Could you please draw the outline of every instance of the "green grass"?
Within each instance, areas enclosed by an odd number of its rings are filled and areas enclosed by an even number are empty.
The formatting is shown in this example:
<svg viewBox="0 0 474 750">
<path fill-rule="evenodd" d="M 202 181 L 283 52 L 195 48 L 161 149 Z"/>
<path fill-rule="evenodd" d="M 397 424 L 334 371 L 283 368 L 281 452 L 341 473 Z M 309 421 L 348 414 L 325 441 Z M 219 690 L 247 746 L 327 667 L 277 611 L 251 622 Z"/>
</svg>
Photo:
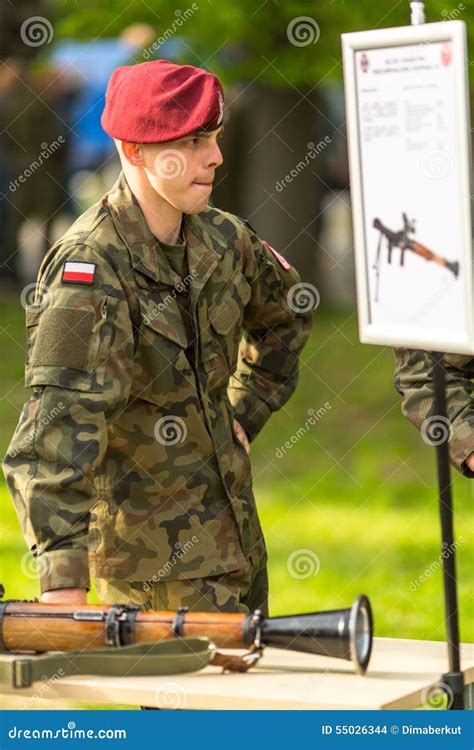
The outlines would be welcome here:
<svg viewBox="0 0 474 750">
<path fill-rule="evenodd" d="M 393 386 L 393 352 L 387 348 L 358 344 L 356 316 L 350 311 L 317 311 L 311 339 L 304 351 L 299 386 L 289 403 L 273 417 L 251 448 L 254 488 L 269 553 L 271 615 L 349 606 L 356 595 L 364 591 L 371 599 L 374 611 L 376 636 L 440 640 L 444 638 L 442 573 L 439 522 L 434 451 L 422 441 L 417 431 L 401 416 L 399 397 Z M 0 408 L 2 431 L 0 447 L 3 456 L 27 392 L 22 386 L 24 346 L 23 313 L 12 294 L 3 296 L 0 306 L 5 331 L 2 336 L 3 369 Z M 453 489 L 462 641 L 474 641 L 474 610 L 472 593 L 473 545 L 473 483 L 453 471 Z M 1 577 L 11 598 L 38 596 L 37 582 L 21 573 L 20 562 L 26 548 L 5 485 L 0 486 L 1 509 L 0 522 Z M 288 562 L 297 550 L 308 550 L 312 560 L 318 559 L 317 574 L 297 578 L 289 571 Z M 326 402 L 329 406 L 316 422 L 285 451 L 277 452 L 306 423 L 309 408 L 317 412 Z M 419 578 L 428 569 L 424 582 Z"/>
</svg>

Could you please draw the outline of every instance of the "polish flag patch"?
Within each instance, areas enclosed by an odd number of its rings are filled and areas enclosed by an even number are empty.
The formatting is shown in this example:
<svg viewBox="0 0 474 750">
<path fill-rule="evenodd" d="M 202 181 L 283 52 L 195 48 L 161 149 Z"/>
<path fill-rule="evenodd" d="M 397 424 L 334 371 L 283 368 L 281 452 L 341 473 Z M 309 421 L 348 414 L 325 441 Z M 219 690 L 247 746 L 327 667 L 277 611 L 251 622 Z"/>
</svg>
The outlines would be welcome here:
<svg viewBox="0 0 474 750">
<path fill-rule="evenodd" d="M 87 284 L 92 284 L 94 280 L 96 264 L 90 263 L 67 261 L 64 265 L 62 277 L 62 282 L 80 283 Z"/>
<path fill-rule="evenodd" d="M 284 256 L 277 252 L 269 243 L 264 240 L 262 240 L 263 244 L 271 251 L 276 258 L 280 264 L 286 271 L 290 270 L 291 266 L 288 262 L 284 257 Z"/>
</svg>

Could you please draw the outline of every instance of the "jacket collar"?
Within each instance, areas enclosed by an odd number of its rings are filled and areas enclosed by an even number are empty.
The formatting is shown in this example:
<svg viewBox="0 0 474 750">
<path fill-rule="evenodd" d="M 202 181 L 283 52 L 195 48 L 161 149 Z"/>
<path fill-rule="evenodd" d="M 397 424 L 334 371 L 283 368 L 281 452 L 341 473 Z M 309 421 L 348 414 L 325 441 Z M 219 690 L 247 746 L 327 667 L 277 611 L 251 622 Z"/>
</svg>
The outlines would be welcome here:
<svg viewBox="0 0 474 750">
<path fill-rule="evenodd" d="M 141 209 L 126 180 L 123 170 L 112 189 L 107 195 L 107 200 L 115 227 L 117 232 L 130 251 L 134 269 L 151 278 L 157 283 L 173 287 L 179 280 L 169 263 L 158 241 L 152 234 Z M 184 236 L 186 242 L 191 291 L 196 297 L 219 262 L 227 246 L 211 219 L 216 210 L 209 207 L 204 212 L 194 215 L 185 214 L 183 218 Z"/>
</svg>

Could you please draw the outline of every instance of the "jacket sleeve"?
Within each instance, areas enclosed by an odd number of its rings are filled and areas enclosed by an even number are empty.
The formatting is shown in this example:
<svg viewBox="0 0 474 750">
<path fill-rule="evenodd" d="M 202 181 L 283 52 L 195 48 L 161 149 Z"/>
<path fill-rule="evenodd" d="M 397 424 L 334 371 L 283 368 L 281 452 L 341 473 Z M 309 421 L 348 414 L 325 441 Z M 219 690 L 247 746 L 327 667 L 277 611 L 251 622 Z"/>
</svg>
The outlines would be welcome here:
<svg viewBox="0 0 474 750">
<path fill-rule="evenodd" d="M 235 415 L 251 441 L 256 437 L 273 412 L 281 408 L 288 400 L 296 388 L 299 371 L 299 356 L 309 336 L 314 309 L 317 305 L 317 291 L 311 284 L 302 284 L 298 272 L 291 266 L 285 267 L 267 243 L 261 241 L 255 234 L 244 229 L 244 263 L 243 272 L 251 287 L 251 296 L 245 308 L 243 322 L 243 335 L 239 348 L 238 366 L 229 382 L 228 393 Z"/>
<path fill-rule="evenodd" d="M 90 588 L 88 557 L 88 531 L 92 506 L 96 500 L 94 472 L 103 459 L 107 445 L 107 425 L 114 420 L 127 401 L 130 389 L 133 360 L 133 332 L 125 294 L 114 270 L 104 260 L 97 249 L 83 245 L 60 253 L 47 267 L 40 270 L 35 301 L 26 308 L 27 346 L 25 385 L 33 389 L 31 396 L 24 405 L 19 421 L 3 462 L 3 470 L 28 546 L 35 558 L 42 591 L 72 587 Z M 93 284 L 63 282 L 64 255 L 68 258 L 95 265 L 95 274 Z"/>
<path fill-rule="evenodd" d="M 474 358 L 470 355 L 444 354 L 443 359 L 446 376 L 447 412 L 450 423 L 449 438 L 449 447 L 450 459 L 454 467 L 465 476 L 473 478 L 474 474 L 465 464 L 466 459 L 474 449 L 474 402 L 473 398 Z M 434 406 L 433 377 L 432 372 L 433 366 L 431 358 L 428 353 L 420 350 L 395 349 L 396 363 L 394 382 L 395 387 L 402 396 L 402 412 L 422 433 L 426 428 L 425 420 L 431 417 L 435 417 Z"/>
</svg>

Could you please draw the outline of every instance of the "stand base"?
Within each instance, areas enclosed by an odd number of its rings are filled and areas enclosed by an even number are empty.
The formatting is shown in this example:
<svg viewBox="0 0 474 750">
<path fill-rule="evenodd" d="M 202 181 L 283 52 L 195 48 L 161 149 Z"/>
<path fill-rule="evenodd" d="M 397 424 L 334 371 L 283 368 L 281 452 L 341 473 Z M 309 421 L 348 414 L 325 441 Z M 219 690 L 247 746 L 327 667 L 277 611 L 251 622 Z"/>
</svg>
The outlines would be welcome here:
<svg viewBox="0 0 474 750">
<path fill-rule="evenodd" d="M 448 704 L 447 708 L 450 710 L 464 710 L 464 674 L 461 672 L 449 672 L 442 675 L 442 681 L 446 687 L 446 692 L 448 700 Z"/>
</svg>

